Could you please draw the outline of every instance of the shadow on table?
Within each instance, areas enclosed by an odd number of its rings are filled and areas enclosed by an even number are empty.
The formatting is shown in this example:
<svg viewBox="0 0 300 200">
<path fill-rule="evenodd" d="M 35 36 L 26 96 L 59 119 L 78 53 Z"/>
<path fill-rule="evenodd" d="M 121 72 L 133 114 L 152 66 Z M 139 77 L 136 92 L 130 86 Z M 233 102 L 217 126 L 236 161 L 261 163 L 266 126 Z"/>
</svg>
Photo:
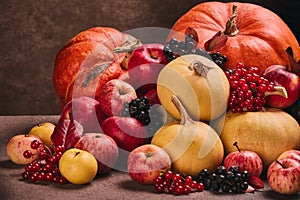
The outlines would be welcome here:
<svg viewBox="0 0 300 200">
<path fill-rule="evenodd" d="M 118 186 L 127 190 L 129 190 L 137 192 L 145 192 L 154 193 L 155 191 L 153 187 L 153 185 L 146 185 L 140 184 L 133 180 L 125 180 L 120 182 L 119 181 Z"/>
<path fill-rule="evenodd" d="M 24 168 L 24 165 L 18 165 L 13 163 L 12 161 L 8 160 L 3 160 L 1 161 L 0 162 L 0 168 L 9 169 L 20 169 Z"/>
<path fill-rule="evenodd" d="M 300 198 L 300 193 L 293 195 L 283 195 L 279 194 L 274 191 L 270 190 L 265 191 L 263 192 L 263 196 L 267 199 L 278 200 L 287 200 L 285 199 L 292 200 L 299 200 Z"/>
</svg>

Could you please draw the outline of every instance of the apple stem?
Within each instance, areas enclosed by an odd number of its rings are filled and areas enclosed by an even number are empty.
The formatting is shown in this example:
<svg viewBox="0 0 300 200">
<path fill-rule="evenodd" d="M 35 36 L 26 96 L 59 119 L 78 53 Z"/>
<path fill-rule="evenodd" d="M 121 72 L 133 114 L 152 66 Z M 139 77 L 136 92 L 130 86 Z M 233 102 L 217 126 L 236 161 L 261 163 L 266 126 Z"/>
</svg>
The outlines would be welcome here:
<svg viewBox="0 0 300 200">
<path fill-rule="evenodd" d="M 287 90 L 283 87 L 281 86 L 274 86 L 274 91 L 270 92 L 265 92 L 264 95 L 265 97 L 271 95 L 278 95 L 282 96 L 286 98 L 288 98 Z"/>
<path fill-rule="evenodd" d="M 205 65 L 201 62 L 199 61 L 195 61 L 193 62 L 188 66 L 189 70 L 194 70 L 195 74 L 198 76 L 207 77 L 207 72 L 208 74 L 209 69 L 213 68 L 212 67 Z"/>
<path fill-rule="evenodd" d="M 180 124 L 183 125 L 193 124 L 196 123 L 189 115 L 182 104 L 178 97 L 176 95 L 172 95 L 171 100 L 172 102 L 180 113 L 181 117 L 181 119 Z"/>
<path fill-rule="evenodd" d="M 233 147 L 234 145 L 240 153 L 241 152 L 239 147 L 238 146 L 238 145 L 237 141 L 233 143 Z"/>
<path fill-rule="evenodd" d="M 285 168 L 283 164 L 278 160 L 275 161 L 283 168 Z"/>
</svg>

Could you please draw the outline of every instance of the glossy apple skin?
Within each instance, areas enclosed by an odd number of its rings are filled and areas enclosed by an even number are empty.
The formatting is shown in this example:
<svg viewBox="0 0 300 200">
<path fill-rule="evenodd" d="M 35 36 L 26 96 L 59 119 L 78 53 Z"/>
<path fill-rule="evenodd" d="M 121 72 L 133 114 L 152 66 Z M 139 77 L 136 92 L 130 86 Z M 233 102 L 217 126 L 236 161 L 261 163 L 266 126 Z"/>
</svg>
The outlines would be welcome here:
<svg viewBox="0 0 300 200">
<path fill-rule="evenodd" d="M 287 158 L 283 158 L 285 159 L 278 160 L 283 166 L 283 167 L 278 163 L 275 160 L 269 167 L 267 173 L 267 180 L 269 185 L 272 189 L 278 193 L 288 195 L 295 194 L 300 191 L 300 164 L 298 161 L 291 159 Z"/>
<path fill-rule="evenodd" d="M 63 176 L 70 182 L 74 184 L 86 184 L 92 181 L 96 175 L 97 174 L 98 166 L 97 161 L 94 156 L 90 153 L 86 151 L 75 148 L 72 148 L 63 153 L 63 154 L 59 161 L 59 168 L 62 175 Z"/>
<path fill-rule="evenodd" d="M 83 96 L 83 97 L 74 98 L 66 104 L 66 105 L 63 109 L 61 115 L 61 120 L 64 119 L 69 119 L 70 117 L 70 113 L 72 113 L 73 117 L 74 120 L 78 122 L 83 126 L 84 132 L 101 132 L 101 128 L 100 124 L 104 121 L 105 118 L 100 108 L 100 105 L 98 101 L 90 97 Z"/>
<path fill-rule="evenodd" d="M 43 144 L 47 145 L 47 147 L 51 148 L 52 146 L 51 136 L 55 128 L 55 125 L 52 123 L 46 122 L 37 125 L 31 128 L 31 129 L 28 134 L 30 135 L 34 135 L 38 137 L 42 140 Z"/>
<path fill-rule="evenodd" d="M 114 116 L 106 119 L 101 125 L 103 130 L 105 134 L 113 138 L 113 139 L 121 149 L 130 152 L 134 149 L 149 142 L 149 139 L 148 134 L 145 127 L 140 124 L 135 118 L 128 117 L 124 117 Z"/>
<path fill-rule="evenodd" d="M 126 102 L 130 102 L 133 99 L 137 98 L 135 90 L 131 85 L 119 79 L 113 79 L 106 83 L 103 87 L 102 91 L 100 92 L 98 102 L 99 100 L 100 107 L 102 111 L 105 115 L 109 117 L 114 116 L 121 116 L 122 111 L 124 108 Z"/>
<path fill-rule="evenodd" d="M 163 44 L 154 43 L 152 44 L 145 44 L 135 49 L 132 53 L 128 61 L 127 66 L 128 72 L 127 70 L 128 76 L 126 81 L 132 85 L 136 89 L 138 94 L 145 95 L 148 91 L 152 89 L 156 89 L 156 85 L 158 76 L 161 70 L 167 63 L 165 56 L 163 52 Z M 123 79 L 123 75 L 119 78 Z"/>
<path fill-rule="evenodd" d="M 110 136 L 100 133 L 85 133 L 74 146 L 76 148 L 90 152 L 96 159 L 98 163 L 98 174 L 106 174 L 109 172 L 116 162 L 118 158 L 119 153 L 118 151 L 118 147 L 116 143 Z"/>
<path fill-rule="evenodd" d="M 127 65 L 127 69 L 130 70 L 138 66 L 145 64 L 153 63 L 166 64 L 167 62 L 165 56 L 163 52 L 164 45 L 163 44 L 155 43 L 151 43 L 149 44 L 145 44 L 138 47 L 133 51 L 128 61 Z"/>
<path fill-rule="evenodd" d="M 267 104 L 272 107 L 281 108 L 286 108 L 290 106 L 294 103 L 296 102 L 300 95 L 300 77 L 293 73 L 289 71 L 284 67 L 280 65 L 273 65 L 264 70 L 263 76 L 270 81 L 271 81 L 275 83 L 275 85 L 282 86 L 287 90 L 288 98 L 283 97 L 278 95 L 270 95 L 266 97 Z"/>
<path fill-rule="evenodd" d="M 32 162 L 34 160 L 38 158 L 38 155 L 39 151 L 43 149 L 43 147 L 41 144 L 41 148 L 36 149 L 32 149 L 31 146 L 31 142 L 34 140 L 36 140 L 42 143 L 42 140 L 38 137 L 33 135 L 29 135 L 21 134 L 20 135 L 16 135 L 11 138 L 8 142 L 6 146 L 6 153 L 8 157 L 12 162 L 16 164 L 25 165 Z M 29 157 L 28 159 L 23 156 L 24 151 L 27 151 L 25 150 L 30 150 L 33 155 L 30 159 Z"/>
<path fill-rule="evenodd" d="M 254 176 L 258 177 L 261 175 L 263 167 L 262 161 L 258 154 L 252 151 L 243 151 L 239 152 L 239 151 L 229 153 L 224 160 L 224 165 L 227 171 L 232 166 L 237 166 L 241 172 L 245 170 L 247 170 L 250 176 Z"/>
<path fill-rule="evenodd" d="M 128 172 L 131 178 L 136 181 L 142 184 L 154 184 L 155 181 L 158 176 L 160 176 L 161 170 L 165 170 L 170 169 L 171 165 L 171 160 L 168 154 L 161 148 L 155 145 L 150 144 L 146 144 L 136 148 L 129 154 L 127 164 Z"/>
<path fill-rule="evenodd" d="M 289 150 L 284 152 L 276 159 L 280 160 L 281 159 L 288 158 L 293 159 L 299 162 L 300 164 L 300 151 L 298 150 Z"/>
</svg>

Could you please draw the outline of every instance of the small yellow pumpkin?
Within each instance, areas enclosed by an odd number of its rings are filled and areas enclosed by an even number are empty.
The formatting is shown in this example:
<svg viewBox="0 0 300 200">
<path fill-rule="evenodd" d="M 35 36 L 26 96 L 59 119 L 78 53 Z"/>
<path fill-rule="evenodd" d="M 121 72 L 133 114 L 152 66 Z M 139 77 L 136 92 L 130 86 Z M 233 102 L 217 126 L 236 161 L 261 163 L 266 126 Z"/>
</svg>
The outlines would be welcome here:
<svg viewBox="0 0 300 200">
<path fill-rule="evenodd" d="M 181 121 L 176 121 L 166 124 L 157 131 L 153 137 L 151 143 L 164 149 L 170 157 L 172 162 L 172 169 L 184 175 L 190 175 L 194 177 L 198 175 L 201 170 L 205 168 L 212 172 L 222 163 L 224 152 L 222 143 L 217 133 L 208 125 L 202 122 L 195 121 L 190 118 L 180 101 L 174 94 L 171 101 L 175 104 L 175 106 L 181 114 Z"/>
<path fill-rule="evenodd" d="M 264 164 L 265 169 L 274 161 L 275 161 L 280 154 L 287 150 L 300 148 L 300 127 L 295 119 L 287 113 L 279 109 L 272 108 L 265 111 L 255 112 L 232 113 L 231 110 L 227 113 L 222 131 L 220 136 L 224 146 L 226 154 L 237 150 L 232 144 L 237 141 L 241 150 L 248 150 L 256 152 L 261 158 Z"/>
<path fill-rule="evenodd" d="M 170 113 L 174 118 L 178 119 L 180 118 L 180 114 L 170 100 L 173 95 L 177 96 L 181 101 L 189 115 L 196 121 L 209 121 L 218 117 L 226 112 L 227 105 L 230 89 L 229 83 L 222 69 L 217 66 L 213 61 L 203 56 L 191 54 L 190 55 L 180 56 L 166 65 L 159 74 L 157 82 L 157 93 L 161 103 L 168 113 Z"/>
</svg>

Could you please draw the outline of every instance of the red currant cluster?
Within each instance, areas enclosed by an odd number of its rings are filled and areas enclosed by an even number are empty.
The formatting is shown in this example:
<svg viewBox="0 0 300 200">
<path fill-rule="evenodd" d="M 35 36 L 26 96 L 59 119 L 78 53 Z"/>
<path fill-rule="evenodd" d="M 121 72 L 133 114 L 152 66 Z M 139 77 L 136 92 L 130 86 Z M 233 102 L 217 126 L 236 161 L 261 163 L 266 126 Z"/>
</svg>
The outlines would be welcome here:
<svg viewBox="0 0 300 200">
<path fill-rule="evenodd" d="M 187 195 L 191 192 L 197 192 L 195 191 L 201 192 L 205 189 L 203 184 L 196 181 L 190 176 L 183 177 L 179 174 L 171 171 L 167 171 L 160 176 L 155 180 L 154 187 L 157 192 L 162 193 L 164 192 L 177 195 L 183 195 L 183 194 Z"/>
<path fill-rule="evenodd" d="M 31 182 L 43 181 L 47 181 L 57 183 L 63 184 L 67 182 L 67 180 L 61 175 L 58 167 L 58 163 L 60 158 L 65 151 L 65 147 L 63 146 L 56 146 L 55 145 L 54 150 L 49 149 L 49 148 L 38 141 L 34 139 L 31 143 L 31 148 L 34 149 L 39 149 L 39 151 L 38 158 L 33 161 L 25 166 L 25 170 L 22 174 L 22 178 Z M 24 158 L 29 158 L 33 155 L 31 151 L 30 150 L 26 150 L 23 154 Z"/>
<path fill-rule="evenodd" d="M 229 107 L 232 112 L 255 111 L 260 111 L 266 105 L 265 92 L 274 92 L 274 83 L 269 81 L 263 77 L 258 74 L 258 68 L 254 67 L 246 68 L 242 63 L 238 63 L 235 70 L 230 70 L 224 71 L 229 81 L 231 89 L 230 93 L 229 102 Z"/>
</svg>

